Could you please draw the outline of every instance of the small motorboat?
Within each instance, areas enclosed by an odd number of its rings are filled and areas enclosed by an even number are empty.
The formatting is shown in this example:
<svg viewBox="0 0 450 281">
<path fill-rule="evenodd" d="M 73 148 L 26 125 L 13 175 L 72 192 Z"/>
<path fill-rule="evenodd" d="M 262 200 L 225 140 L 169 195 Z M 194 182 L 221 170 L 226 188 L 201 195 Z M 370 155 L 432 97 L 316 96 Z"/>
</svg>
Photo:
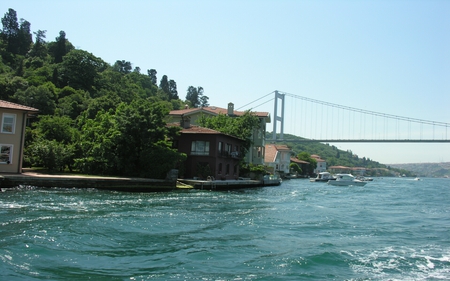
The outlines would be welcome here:
<svg viewBox="0 0 450 281">
<path fill-rule="evenodd" d="M 337 174 L 335 180 L 330 180 L 327 182 L 329 185 L 340 186 L 363 186 L 367 184 L 367 182 L 356 179 L 353 175 L 349 174 Z"/>
<path fill-rule="evenodd" d="M 328 182 L 329 180 L 333 180 L 337 179 L 328 172 L 321 172 L 315 177 L 317 178 L 310 178 L 310 182 Z"/>
</svg>

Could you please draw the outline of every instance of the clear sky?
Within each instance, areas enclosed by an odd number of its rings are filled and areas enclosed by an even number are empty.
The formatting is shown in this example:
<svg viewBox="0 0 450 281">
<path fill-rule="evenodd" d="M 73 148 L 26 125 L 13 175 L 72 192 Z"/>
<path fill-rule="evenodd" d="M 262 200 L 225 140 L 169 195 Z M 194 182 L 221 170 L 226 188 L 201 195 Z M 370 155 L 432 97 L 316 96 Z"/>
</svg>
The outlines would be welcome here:
<svg viewBox="0 0 450 281">
<path fill-rule="evenodd" d="M 179 96 L 184 99 L 188 86 L 201 86 L 211 105 L 227 108 L 228 103 L 232 101 L 237 109 L 277 90 L 296 95 L 355 108 L 420 119 L 450 123 L 450 1 L 443 0 L 405 1 L 337 1 L 263 0 L 191 1 L 85 0 L 71 1 L 49 0 L 0 1 L 0 12 L 2 16 L 12 7 L 19 17 L 30 22 L 32 31 L 46 30 L 47 41 L 54 41 L 62 29 L 75 47 L 88 51 L 112 65 L 117 60 L 130 61 L 134 67 L 140 67 L 142 73 L 156 68 L 158 80 L 164 75 L 177 82 Z M 383 163 L 450 162 L 450 144 L 371 144 L 339 143 L 338 147 Z M 286 120 L 284 133 L 298 134 L 306 124 L 297 110 L 292 110 Z M 273 103 L 269 102 L 253 110 L 273 112 Z M 288 108 L 295 109 L 302 108 L 298 101 L 286 98 Z M 267 131 L 273 131 L 270 123 Z"/>
</svg>

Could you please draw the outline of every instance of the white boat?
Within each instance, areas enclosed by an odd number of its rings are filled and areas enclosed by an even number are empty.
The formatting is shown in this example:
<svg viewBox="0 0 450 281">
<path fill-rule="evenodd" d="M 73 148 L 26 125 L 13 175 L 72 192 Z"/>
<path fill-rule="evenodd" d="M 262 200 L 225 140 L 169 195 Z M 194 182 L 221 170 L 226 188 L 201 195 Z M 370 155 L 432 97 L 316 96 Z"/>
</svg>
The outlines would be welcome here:
<svg viewBox="0 0 450 281">
<path fill-rule="evenodd" d="M 336 176 L 336 180 L 331 180 L 327 182 L 329 185 L 342 186 L 364 186 L 367 182 L 356 179 L 353 175 L 349 174 L 337 174 Z"/>
<path fill-rule="evenodd" d="M 310 182 L 328 182 L 329 180 L 333 180 L 337 179 L 328 172 L 320 172 L 322 173 L 317 174 L 316 178 L 310 178 Z"/>
</svg>

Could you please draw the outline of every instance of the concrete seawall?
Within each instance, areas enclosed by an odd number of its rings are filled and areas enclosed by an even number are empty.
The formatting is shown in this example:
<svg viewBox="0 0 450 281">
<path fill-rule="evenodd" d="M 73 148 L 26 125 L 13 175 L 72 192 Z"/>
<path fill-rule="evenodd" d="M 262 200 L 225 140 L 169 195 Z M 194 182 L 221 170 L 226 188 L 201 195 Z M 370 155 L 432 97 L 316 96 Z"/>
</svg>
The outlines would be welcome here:
<svg viewBox="0 0 450 281">
<path fill-rule="evenodd" d="M 27 172 L 20 174 L 4 174 L 0 175 L 0 186 L 3 190 L 20 186 L 31 186 L 49 188 L 55 187 L 66 188 L 94 188 L 102 190 L 112 190 L 134 192 L 143 192 L 170 191 L 176 189 L 176 181 L 139 178 L 109 177 L 66 175 L 51 175 Z"/>
</svg>

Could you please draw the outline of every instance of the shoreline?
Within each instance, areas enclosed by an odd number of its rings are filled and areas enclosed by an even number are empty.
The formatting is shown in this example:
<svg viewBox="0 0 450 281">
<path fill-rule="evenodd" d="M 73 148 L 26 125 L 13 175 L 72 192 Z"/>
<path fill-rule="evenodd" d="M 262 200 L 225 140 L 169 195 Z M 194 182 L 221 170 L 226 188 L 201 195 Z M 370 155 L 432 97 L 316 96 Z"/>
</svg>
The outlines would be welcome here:
<svg viewBox="0 0 450 281">
<path fill-rule="evenodd" d="M 188 179 L 167 180 L 130 177 L 96 176 L 64 174 L 62 175 L 41 173 L 31 170 L 25 170 L 20 174 L 0 174 L 0 184 L 1 192 L 21 186 L 32 186 L 44 188 L 93 188 L 101 190 L 105 190 L 131 192 L 151 192 L 172 191 L 182 189 L 188 189 L 225 190 L 260 187 L 267 186 L 277 186 L 281 184 L 281 180 L 277 179 L 265 179 L 261 181 L 248 179 L 238 180 L 216 180 L 212 181 Z"/>
</svg>

